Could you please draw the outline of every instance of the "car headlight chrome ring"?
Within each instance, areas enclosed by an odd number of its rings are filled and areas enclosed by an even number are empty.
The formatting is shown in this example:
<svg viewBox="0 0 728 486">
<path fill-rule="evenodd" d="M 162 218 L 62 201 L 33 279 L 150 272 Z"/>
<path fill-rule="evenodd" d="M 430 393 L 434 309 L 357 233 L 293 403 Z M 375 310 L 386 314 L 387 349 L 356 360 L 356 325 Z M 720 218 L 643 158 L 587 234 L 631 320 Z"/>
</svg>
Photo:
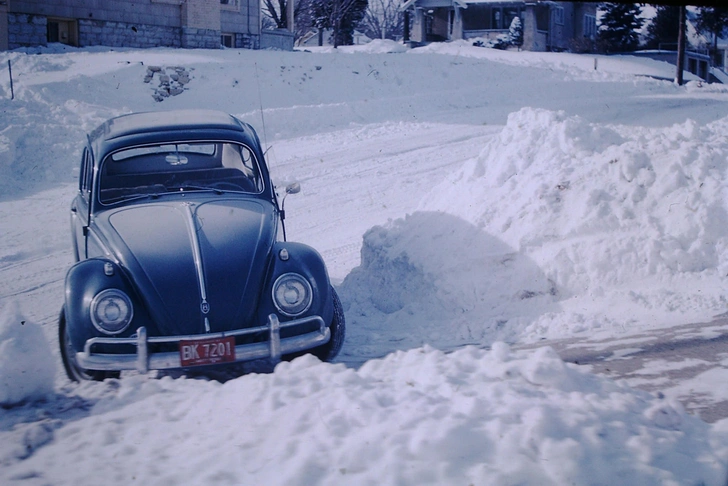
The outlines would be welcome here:
<svg viewBox="0 0 728 486">
<path fill-rule="evenodd" d="M 313 298 L 313 292 L 310 283 L 301 275 L 293 273 L 289 273 L 279 276 L 272 288 L 273 301 L 277 309 L 283 314 L 290 317 L 294 317 L 302 314 L 308 310 L 311 305 Z"/>
<path fill-rule="evenodd" d="M 131 322 L 133 317 L 133 306 L 129 297 L 123 292 L 117 289 L 107 289 L 97 294 L 93 299 L 90 307 L 91 321 L 96 329 L 106 334 L 113 335 L 119 334 L 125 331 Z"/>
</svg>

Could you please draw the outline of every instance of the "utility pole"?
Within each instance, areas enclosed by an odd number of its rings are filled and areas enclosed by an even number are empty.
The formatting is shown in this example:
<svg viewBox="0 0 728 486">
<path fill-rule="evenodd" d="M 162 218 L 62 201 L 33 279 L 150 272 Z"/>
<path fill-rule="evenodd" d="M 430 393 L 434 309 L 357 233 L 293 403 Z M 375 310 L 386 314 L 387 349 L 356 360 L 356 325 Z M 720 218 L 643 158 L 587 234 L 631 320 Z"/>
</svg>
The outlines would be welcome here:
<svg viewBox="0 0 728 486">
<path fill-rule="evenodd" d="M 286 5 L 287 13 L 287 29 L 292 33 L 294 33 L 294 0 L 288 0 Z"/>
<path fill-rule="evenodd" d="M 679 6 L 679 22 L 678 45 L 677 62 L 676 83 L 679 85 L 683 85 L 683 69 L 685 57 L 685 30 L 686 6 Z"/>
</svg>

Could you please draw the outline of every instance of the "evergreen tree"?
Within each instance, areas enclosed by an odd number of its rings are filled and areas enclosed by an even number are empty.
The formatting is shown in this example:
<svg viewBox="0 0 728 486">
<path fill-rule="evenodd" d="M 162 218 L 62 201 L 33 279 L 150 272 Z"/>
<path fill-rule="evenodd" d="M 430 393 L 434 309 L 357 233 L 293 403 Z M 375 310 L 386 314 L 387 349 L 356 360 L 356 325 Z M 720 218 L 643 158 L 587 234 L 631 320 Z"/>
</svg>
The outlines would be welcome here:
<svg viewBox="0 0 728 486">
<path fill-rule="evenodd" d="M 677 48 L 680 17 L 680 7 L 671 5 L 656 5 L 656 14 L 647 28 L 647 41 L 645 46 L 650 49 L 659 49 L 662 43 L 664 49 L 673 50 Z"/>
<path fill-rule="evenodd" d="M 703 34 L 709 34 L 712 36 L 713 48 L 717 48 L 717 42 L 718 38 L 728 35 L 728 7 L 701 7 L 698 13 L 696 26 L 699 32 Z"/>
<path fill-rule="evenodd" d="M 520 18 L 517 16 L 513 18 L 513 19 L 510 25 L 509 32 L 509 40 L 510 44 L 519 47 L 523 45 L 523 27 Z"/>
<path fill-rule="evenodd" d="M 599 31 L 599 37 L 600 43 L 607 52 L 616 52 L 633 51 L 637 49 L 639 44 L 639 36 L 637 31 L 642 27 L 644 20 L 640 16 L 641 12 L 641 8 L 638 4 L 614 3 L 606 3 L 601 7 L 603 14 Z"/>
</svg>

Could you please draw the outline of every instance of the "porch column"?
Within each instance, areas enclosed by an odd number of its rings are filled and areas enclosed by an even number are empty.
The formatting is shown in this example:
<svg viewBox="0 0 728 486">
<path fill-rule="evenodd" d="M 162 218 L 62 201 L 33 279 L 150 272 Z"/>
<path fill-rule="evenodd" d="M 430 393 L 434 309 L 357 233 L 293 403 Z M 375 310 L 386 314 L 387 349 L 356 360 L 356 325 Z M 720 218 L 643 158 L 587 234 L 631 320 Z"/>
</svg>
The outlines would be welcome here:
<svg viewBox="0 0 728 486">
<path fill-rule="evenodd" d="M 451 40 L 459 40 L 463 39 L 463 30 L 462 9 L 456 5 L 454 8 L 454 17 L 452 30 L 451 35 Z"/>
<path fill-rule="evenodd" d="M 424 10 L 420 8 L 415 8 L 414 12 L 415 12 L 412 29 L 411 35 L 411 39 L 416 42 L 425 42 L 426 36 L 426 24 L 424 14 Z"/>
<path fill-rule="evenodd" d="M 523 16 L 523 42 L 522 49 L 526 51 L 535 51 L 537 42 L 537 24 L 535 10 L 535 4 L 527 2 Z"/>
</svg>

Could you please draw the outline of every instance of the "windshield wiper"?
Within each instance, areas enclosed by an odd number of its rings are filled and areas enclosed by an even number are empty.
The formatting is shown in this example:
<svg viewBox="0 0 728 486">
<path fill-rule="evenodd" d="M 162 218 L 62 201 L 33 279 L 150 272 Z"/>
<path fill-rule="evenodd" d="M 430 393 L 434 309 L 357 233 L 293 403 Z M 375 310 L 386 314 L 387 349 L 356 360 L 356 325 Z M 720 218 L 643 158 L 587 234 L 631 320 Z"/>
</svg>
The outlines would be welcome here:
<svg viewBox="0 0 728 486">
<path fill-rule="evenodd" d="M 167 186 L 168 192 L 182 192 L 186 190 L 205 191 L 210 191 L 216 194 L 222 194 L 225 192 L 220 189 L 207 186 L 203 186 L 194 184 L 189 184 L 186 183 L 172 186 Z"/>
<path fill-rule="evenodd" d="M 102 203 L 107 204 L 111 204 L 123 201 L 131 201 L 139 199 L 148 198 L 155 199 L 159 197 L 160 193 L 146 193 L 140 194 L 134 193 L 136 194 L 129 194 L 121 195 L 114 197 L 108 197 L 101 200 Z"/>
</svg>

